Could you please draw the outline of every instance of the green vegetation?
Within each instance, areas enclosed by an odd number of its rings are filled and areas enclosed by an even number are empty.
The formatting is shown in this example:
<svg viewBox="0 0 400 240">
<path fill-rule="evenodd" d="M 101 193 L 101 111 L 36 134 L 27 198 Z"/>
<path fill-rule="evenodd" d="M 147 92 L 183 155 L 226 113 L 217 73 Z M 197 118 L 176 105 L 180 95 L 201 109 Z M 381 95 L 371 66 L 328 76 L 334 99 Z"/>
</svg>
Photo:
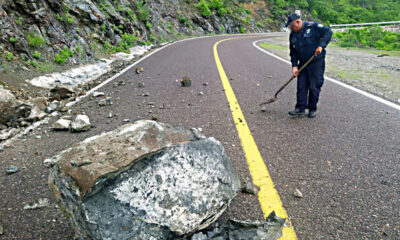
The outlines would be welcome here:
<svg viewBox="0 0 400 240">
<path fill-rule="evenodd" d="M 133 10 L 129 8 L 126 8 L 126 12 L 130 19 L 131 20 L 134 22 L 138 21 L 137 20 L 137 18 Z"/>
<path fill-rule="evenodd" d="M 339 32 L 335 33 L 333 37 L 337 38 L 339 40 L 337 44 L 342 47 L 363 47 L 380 49 L 385 50 L 400 50 L 400 34 L 388 31 L 383 31 L 382 27 L 369 27 L 371 28 L 357 29 L 351 29 L 347 32 Z"/>
<path fill-rule="evenodd" d="M 198 4 L 196 5 L 195 5 L 199 10 L 201 15 L 205 17 L 207 17 L 211 15 L 211 11 L 208 6 L 207 2 L 204 0 L 200 0 Z"/>
<path fill-rule="evenodd" d="M 45 45 L 45 39 L 41 36 L 35 33 L 28 33 L 26 37 L 27 37 L 28 45 L 35 48 L 41 47 L 44 43 Z"/>
<path fill-rule="evenodd" d="M 41 53 L 37 51 L 36 51 L 32 54 L 32 58 L 33 57 L 37 59 L 40 59 L 41 55 Z"/>
<path fill-rule="evenodd" d="M 71 50 L 66 46 L 63 46 L 65 47 L 61 50 L 60 51 L 55 57 L 55 62 L 60 64 L 64 64 L 69 57 L 73 57 L 74 56 L 74 52 Z"/>
<path fill-rule="evenodd" d="M 79 35 L 80 31 L 80 28 L 76 28 L 76 31 Z"/>
<path fill-rule="evenodd" d="M 245 33 L 245 29 L 246 30 L 244 27 L 240 27 L 239 32 L 241 33 Z"/>
<path fill-rule="evenodd" d="M 106 30 L 106 26 L 107 25 L 103 24 L 102 23 L 101 28 L 104 32 Z"/>
<path fill-rule="evenodd" d="M 143 2 L 145 1 L 136 1 L 136 7 L 137 15 L 139 19 L 139 20 L 144 21 L 148 21 L 149 19 L 149 7 Z"/>
<path fill-rule="evenodd" d="M 14 37 L 10 37 L 9 41 L 12 43 L 14 43 L 18 41 L 18 37 L 16 36 Z"/>
<path fill-rule="evenodd" d="M 13 54 L 13 53 L 6 51 L 5 50 L 5 55 L 7 60 L 10 61 L 12 60 L 14 55 Z"/>
<path fill-rule="evenodd" d="M 65 16 L 66 22 L 69 24 L 74 24 L 75 22 L 74 17 L 70 15 L 67 13 Z"/>
<path fill-rule="evenodd" d="M 136 46 L 139 39 L 139 38 L 134 35 L 135 34 L 130 34 L 124 33 L 122 36 L 122 40 L 118 42 L 117 46 L 112 45 L 109 40 L 106 40 L 103 46 L 104 50 L 105 50 L 110 53 L 121 52 L 130 53 L 129 47 L 130 48 Z"/>
<path fill-rule="evenodd" d="M 149 29 L 150 30 L 152 26 L 150 22 L 146 22 L 146 24 L 145 24 L 147 29 Z"/>
<path fill-rule="evenodd" d="M 36 68 L 39 66 L 38 62 L 35 60 L 29 60 L 25 63 L 28 65 L 32 66 Z"/>
<path fill-rule="evenodd" d="M 225 8 L 222 8 L 218 9 L 218 15 L 221 16 L 225 16 L 227 14 L 227 10 Z"/>
<path fill-rule="evenodd" d="M 220 26 L 221 32 L 224 32 L 225 30 L 224 26 L 221 24 Z"/>
<path fill-rule="evenodd" d="M 15 21 L 18 26 L 21 26 L 22 24 L 22 19 L 24 18 L 20 17 Z"/>
<path fill-rule="evenodd" d="M 58 13 L 57 12 L 56 16 L 58 20 L 62 22 L 64 20 L 62 16 L 61 18 L 61 15 Z"/>
<path fill-rule="evenodd" d="M 285 0 L 269 0 L 270 3 L 273 7 L 271 11 L 273 19 L 279 19 L 283 16 L 287 15 L 297 9 L 305 10 L 311 13 L 313 19 L 319 20 L 328 25 L 331 23 L 339 24 L 365 22 L 370 22 L 391 21 L 400 20 L 400 12 L 397 10 L 400 9 L 400 1 L 396 0 L 388 0 L 384 1 L 378 0 Z"/>
</svg>

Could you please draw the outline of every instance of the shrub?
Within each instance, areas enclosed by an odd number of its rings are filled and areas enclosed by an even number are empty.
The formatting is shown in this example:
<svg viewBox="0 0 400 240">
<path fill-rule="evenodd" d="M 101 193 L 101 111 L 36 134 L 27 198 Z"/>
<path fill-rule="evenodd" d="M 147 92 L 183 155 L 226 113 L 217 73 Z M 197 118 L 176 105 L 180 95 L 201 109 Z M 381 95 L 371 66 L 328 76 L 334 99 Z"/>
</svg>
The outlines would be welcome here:
<svg viewBox="0 0 400 240">
<path fill-rule="evenodd" d="M 150 30 L 152 26 L 150 22 L 146 22 L 146 28 Z"/>
<path fill-rule="evenodd" d="M 259 20 L 256 24 L 257 27 L 264 28 L 264 24 L 260 21 Z"/>
<path fill-rule="evenodd" d="M 5 50 L 6 58 L 9 62 L 10 61 L 13 59 L 13 53 L 6 51 Z"/>
<path fill-rule="evenodd" d="M 185 23 L 187 21 L 186 17 L 182 14 L 179 14 L 178 18 L 180 23 Z"/>
<path fill-rule="evenodd" d="M 39 59 L 41 57 L 41 53 L 37 51 L 35 51 L 32 55 L 33 57 Z"/>
<path fill-rule="evenodd" d="M 224 26 L 221 24 L 220 26 L 221 32 L 224 32 L 225 30 Z"/>
<path fill-rule="evenodd" d="M 107 25 L 103 24 L 102 23 L 101 28 L 104 32 L 106 30 L 106 26 Z"/>
<path fill-rule="evenodd" d="M 210 9 L 217 10 L 223 7 L 223 5 L 224 5 L 222 0 L 209 0 L 209 2 L 208 6 Z"/>
<path fill-rule="evenodd" d="M 74 56 L 74 52 L 71 50 L 66 46 L 63 46 L 65 47 L 61 50 L 60 51 L 55 57 L 55 62 L 60 64 L 64 64 L 69 57 L 73 57 Z"/>
<path fill-rule="evenodd" d="M 225 8 L 222 8 L 218 9 L 218 15 L 221 16 L 225 16 L 227 14 L 227 10 Z"/>
<path fill-rule="evenodd" d="M 76 28 L 76 31 L 79 35 L 80 31 L 80 28 Z"/>
<path fill-rule="evenodd" d="M 10 39 L 9 39 L 11 43 L 14 43 L 18 41 L 18 37 L 10 37 Z"/>
<path fill-rule="evenodd" d="M 44 38 L 37 34 L 33 33 L 28 33 L 27 36 L 28 45 L 32 47 L 37 48 L 43 45 L 44 43 L 45 45 L 45 41 Z"/>
<path fill-rule="evenodd" d="M 239 33 L 244 33 L 245 32 L 245 28 L 244 27 L 240 27 L 239 31 L 241 32 Z"/>
<path fill-rule="evenodd" d="M 59 21 L 63 21 L 64 20 L 58 12 L 56 15 L 56 16 Z"/>
<path fill-rule="evenodd" d="M 30 65 L 36 68 L 37 68 L 39 64 L 38 64 L 36 60 L 28 60 L 27 63 L 27 65 Z"/>
<path fill-rule="evenodd" d="M 68 14 L 66 14 L 65 17 L 67 23 L 70 24 L 74 24 L 75 23 L 74 18 L 74 17 Z"/>
<path fill-rule="evenodd" d="M 195 5 L 199 10 L 201 15 L 205 17 L 207 17 L 211 15 L 211 12 L 207 4 L 204 0 L 200 0 L 200 2 L 196 5 Z"/>
<path fill-rule="evenodd" d="M 128 9 L 127 7 L 126 12 L 131 20 L 135 22 L 137 21 L 136 15 L 135 14 L 133 10 L 129 8 Z"/>
<path fill-rule="evenodd" d="M 137 11 L 139 20 L 144 21 L 148 21 L 149 17 L 149 7 L 147 7 L 143 1 L 140 1 L 136 2 Z"/>
</svg>

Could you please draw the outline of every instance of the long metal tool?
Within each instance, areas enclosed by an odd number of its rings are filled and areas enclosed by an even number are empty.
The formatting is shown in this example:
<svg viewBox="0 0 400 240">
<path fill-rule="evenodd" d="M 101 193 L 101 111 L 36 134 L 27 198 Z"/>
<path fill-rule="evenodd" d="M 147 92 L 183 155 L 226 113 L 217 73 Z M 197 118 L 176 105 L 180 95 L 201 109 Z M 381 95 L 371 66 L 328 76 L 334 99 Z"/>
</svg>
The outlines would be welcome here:
<svg viewBox="0 0 400 240">
<path fill-rule="evenodd" d="M 269 104 L 276 101 L 277 100 L 277 96 L 292 80 L 297 77 L 293 75 L 275 94 L 274 97 L 269 99 L 266 101 L 259 104 L 261 106 L 267 104 Z M 299 73 L 314 59 L 315 55 L 314 55 L 299 69 L 298 73 Z"/>
</svg>

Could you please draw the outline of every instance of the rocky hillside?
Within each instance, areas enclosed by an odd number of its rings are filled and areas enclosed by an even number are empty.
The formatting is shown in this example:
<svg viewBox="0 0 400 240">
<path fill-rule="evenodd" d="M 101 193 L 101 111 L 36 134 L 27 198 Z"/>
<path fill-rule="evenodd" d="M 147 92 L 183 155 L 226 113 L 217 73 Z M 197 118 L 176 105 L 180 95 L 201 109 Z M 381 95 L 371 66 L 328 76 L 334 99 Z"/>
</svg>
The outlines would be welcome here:
<svg viewBox="0 0 400 240">
<path fill-rule="evenodd" d="M 199 1 L 187 0 L 71 0 L 0 0 L 0 49 L 2 53 L 0 57 L 0 81 L 8 83 L 8 78 L 15 78 L 14 70 L 21 68 L 30 72 L 30 76 L 57 71 L 72 65 L 90 61 L 94 59 L 103 57 L 115 52 L 127 52 L 133 45 L 150 45 L 191 36 L 197 36 L 209 34 L 257 32 L 268 31 L 265 18 L 268 13 L 265 1 L 241 2 L 230 0 L 203 0 Z"/>
</svg>

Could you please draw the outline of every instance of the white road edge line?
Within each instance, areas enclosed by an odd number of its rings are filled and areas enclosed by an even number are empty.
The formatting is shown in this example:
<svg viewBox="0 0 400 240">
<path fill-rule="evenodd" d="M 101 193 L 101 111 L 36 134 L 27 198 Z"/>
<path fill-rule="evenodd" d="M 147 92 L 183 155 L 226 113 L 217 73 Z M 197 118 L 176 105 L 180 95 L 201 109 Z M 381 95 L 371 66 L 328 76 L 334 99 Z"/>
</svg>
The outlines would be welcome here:
<svg viewBox="0 0 400 240">
<path fill-rule="evenodd" d="M 377 96 L 364 91 L 354 87 L 346 84 L 342 82 L 326 76 L 324 78 L 334 83 L 346 88 L 363 95 L 369 98 L 377 101 L 393 108 L 400 110 L 400 105 L 394 103 Z M 291 64 L 291 62 L 268 51 L 262 48 L 257 45 L 258 42 L 264 41 L 267 39 L 262 39 L 252 42 L 253 46 L 259 50 L 271 56 L 288 64 Z"/>
</svg>

